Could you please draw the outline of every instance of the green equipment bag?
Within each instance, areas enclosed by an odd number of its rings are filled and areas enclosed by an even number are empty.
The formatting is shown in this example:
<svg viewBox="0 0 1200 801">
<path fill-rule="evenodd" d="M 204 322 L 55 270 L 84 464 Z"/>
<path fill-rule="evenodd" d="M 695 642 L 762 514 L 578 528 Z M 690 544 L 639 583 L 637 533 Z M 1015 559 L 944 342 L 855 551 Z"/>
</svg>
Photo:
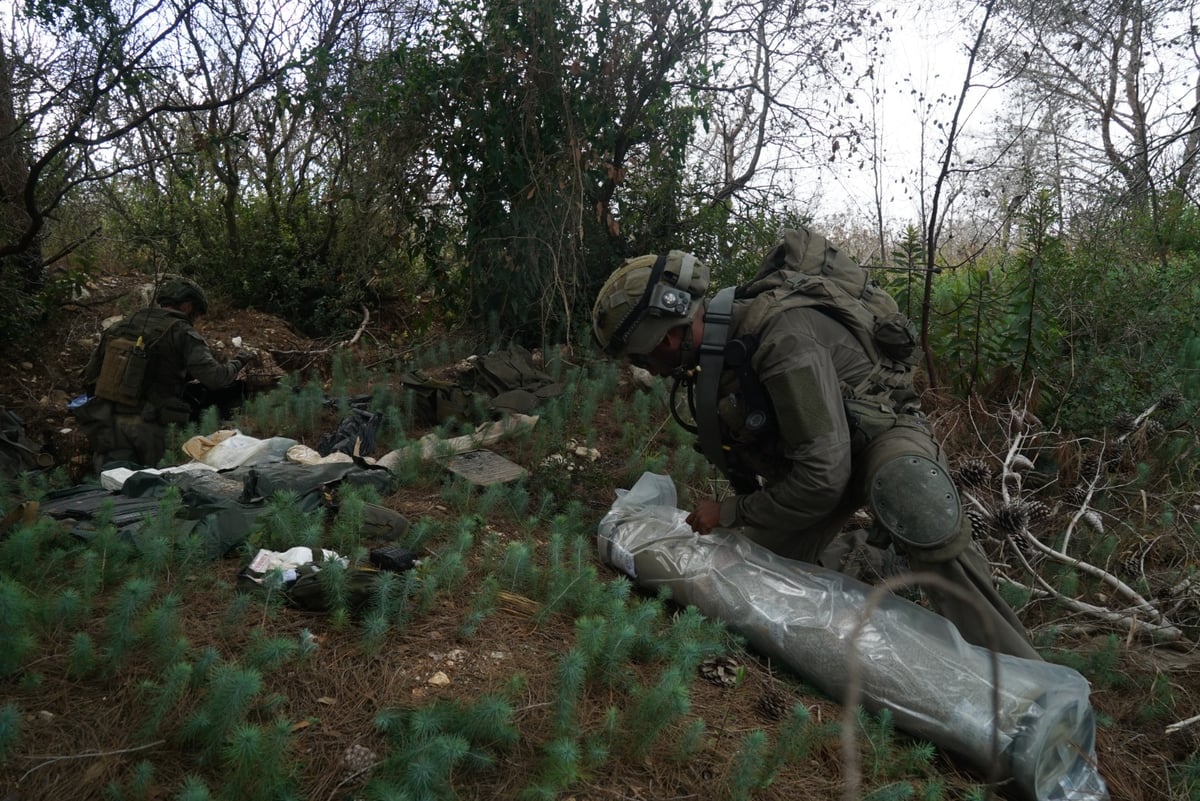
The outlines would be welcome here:
<svg viewBox="0 0 1200 801">
<path fill-rule="evenodd" d="M 805 228 L 782 230 L 782 241 L 767 255 L 756 277 L 738 292 L 738 297 L 750 297 L 773 291 L 779 300 L 787 300 L 793 305 L 819 306 L 852 330 L 872 356 L 910 365 L 917 361 L 916 333 L 911 321 L 901 313 L 893 297 L 869 279 L 868 271 L 820 235 Z"/>
<path fill-rule="evenodd" d="M 334 595 L 335 580 L 331 573 L 339 567 L 313 562 L 297 567 L 298 578 L 283 591 L 288 604 L 298 609 L 320 613 L 328 613 L 338 607 Z M 369 607 L 380 570 L 374 567 L 353 566 L 344 568 L 344 605 L 354 615 L 361 615 Z"/>
<path fill-rule="evenodd" d="M 523 390 L 542 400 L 562 393 L 563 385 L 555 382 L 551 376 L 534 365 L 532 355 L 526 348 L 515 345 L 506 349 L 493 352 L 473 359 L 472 364 L 475 389 L 493 397 L 516 390 Z"/>
<path fill-rule="evenodd" d="M 460 421 L 474 421 L 475 413 L 473 407 L 472 394 L 452 382 L 432 378 L 422 371 L 414 370 L 402 375 L 400 381 L 402 389 L 412 392 L 414 418 L 423 425 L 437 425 L 452 417 Z"/>
<path fill-rule="evenodd" d="M 17 414 L 0 405 L 0 477 L 12 478 L 27 470 L 34 470 L 52 466 L 54 461 L 52 456 L 44 451 L 26 434 L 23 419 Z"/>
</svg>

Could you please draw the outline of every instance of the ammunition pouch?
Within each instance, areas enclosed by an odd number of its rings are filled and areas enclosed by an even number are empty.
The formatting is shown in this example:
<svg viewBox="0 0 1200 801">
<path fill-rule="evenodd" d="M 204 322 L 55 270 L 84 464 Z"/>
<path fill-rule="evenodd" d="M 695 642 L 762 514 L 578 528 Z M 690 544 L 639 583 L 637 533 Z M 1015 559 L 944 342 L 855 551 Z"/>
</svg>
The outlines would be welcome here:
<svg viewBox="0 0 1200 801">
<path fill-rule="evenodd" d="M 852 447 L 856 453 L 896 426 L 898 418 L 897 412 L 888 403 L 863 399 L 845 399 L 843 403 L 852 437 Z"/>
<path fill-rule="evenodd" d="M 134 340 L 117 336 L 106 343 L 104 357 L 94 394 L 98 397 L 125 406 L 136 406 L 140 403 L 145 389 L 149 358 L 146 350 Z"/>
<path fill-rule="evenodd" d="M 157 407 L 156 421 L 165 425 L 174 424 L 180 425 L 188 423 L 191 419 L 191 407 L 185 400 L 172 398 L 164 402 Z M 146 422 L 154 422 L 149 420 Z"/>
</svg>

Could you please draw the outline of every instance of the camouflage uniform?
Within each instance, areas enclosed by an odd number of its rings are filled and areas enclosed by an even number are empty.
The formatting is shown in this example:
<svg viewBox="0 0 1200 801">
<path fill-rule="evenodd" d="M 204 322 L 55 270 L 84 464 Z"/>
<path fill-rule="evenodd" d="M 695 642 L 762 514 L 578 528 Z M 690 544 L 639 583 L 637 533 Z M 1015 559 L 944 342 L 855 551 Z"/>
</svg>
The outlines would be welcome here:
<svg viewBox="0 0 1200 801">
<path fill-rule="evenodd" d="M 126 461 L 148 466 L 156 466 L 164 454 L 167 425 L 187 423 L 192 411 L 182 394 L 190 376 L 209 389 L 220 389 L 233 384 L 243 364 L 236 359 L 224 364 L 218 363 L 203 338 L 192 326 L 187 315 L 173 308 L 148 308 L 137 312 L 105 331 L 84 372 L 84 382 L 90 395 L 100 375 L 107 343 L 117 338 L 143 339 L 149 359 L 142 402 L 134 407 L 94 397 L 75 413 L 90 442 L 97 471 L 108 462 Z"/>
<path fill-rule="evenodd" d="M 951 620 L 969 643 L 988 645 L 988 628 L 997 651 L 1039 660 L 1019 619 L 993 587 L 986 559 L 971 540 L 969 523 L 963 515 L 961 529 L 949 542 L 930 552 L 903 546 L 878 524 L 871 533 L 859 531 L 838 537 L 846 521 L 866 503 L 871 468 L 899 455 L 918 454 L 946 467 L 947 461 L 914 397 L 892 398 L 892 409 L 882 409 L 877 401 L 846 399 L 847 388 L 861 385 L 873 364 L 851 331 L 816 308 L 790 308 L 762 318 L 756 331 L 742 330 L 751 300 L 736 300 L 733 307 L 730 339 L 750 334 L 758 339 L 749 364 L 775 412 L 775 429 L 746 430 L 746 411 L 749 404 L 738 370 L 724 370 L 718 410 L 731 467 L 763 478 L 763 488 L 724 500 L 719 522 L 782 555 L 840 570 L 850 568 L 854 556 L 868 554 L 877 571 L 887 569 L 880 557 L 889 541 L 904 554 L 912 571 L 931 571 L 967 592 L 978 604 L 971 604 L 935 587 L 923 587 L 941 615 Z M 868 421 L 873 406 L 880 419 Z"/>
</svg>

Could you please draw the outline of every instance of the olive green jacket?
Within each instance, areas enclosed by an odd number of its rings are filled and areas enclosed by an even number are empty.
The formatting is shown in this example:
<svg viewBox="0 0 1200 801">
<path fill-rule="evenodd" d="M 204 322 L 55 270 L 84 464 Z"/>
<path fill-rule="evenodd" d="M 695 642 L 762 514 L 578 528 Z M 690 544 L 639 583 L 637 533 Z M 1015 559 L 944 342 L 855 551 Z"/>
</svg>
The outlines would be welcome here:
<svg viewBox="0 0 1200 801">
<path fill-rule="evenodd" d="M 847 511 L 862 504 L 860 488 L 852 486 L 853 461 L 851 432 L 843 402 L 842 385 L 856 385 L 871 372 L 872 362 L 849 330 L 816 308 L 788 308 L 765 318 L 756 331 L 741 330 L 750 301 L 738 299 L 733 306 L 730 338 L 752 333 L 759 341 L 750 363 L 774 409 L 778 430 L 769 434 L 750 434 L 743 424 L 745 401 L 740 395 L 737 373 L 727 369 L 722 377 L 722 397 L 717 405 L 726 443 L 732 444 L 729 461 L 763 477 L 765 485 L 761 490 L 728 499 L 722 503 L 721 525 L 789 530 L 801 537 L 839 526 Z"/>
<path fill-rule="evenodd" d="M 148 404 L 160 407 L 170 400 L 180 398 L 189 379 L 193 377 L 209 389 L 220 389 L 233 383 L 242 366 L 235 360 L 222 364 L 217 361 L 203 338 L 193 327 L 183 312 L 167 308 L 147 308 L 137 312 L 106 330 L 84 371 L 84 383 L 90 393 L 100 375 L 107 343 L 121 337 L 136 339 L 142 337 L 150 359 L 142 409 Z"/>
</svg>

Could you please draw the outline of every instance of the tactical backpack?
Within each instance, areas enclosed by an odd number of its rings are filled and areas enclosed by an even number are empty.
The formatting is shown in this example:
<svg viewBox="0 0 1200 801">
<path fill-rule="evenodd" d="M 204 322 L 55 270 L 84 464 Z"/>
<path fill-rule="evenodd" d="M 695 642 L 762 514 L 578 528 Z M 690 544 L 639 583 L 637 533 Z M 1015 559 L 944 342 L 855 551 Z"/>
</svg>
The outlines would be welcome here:
<svg viewBox="0 0 1200 801">
<path fill-rule="evenodd" d="M 753 482 L 732 475 L 720 435 L 717 403 L 721 373 L 726 369 L 740 369 L 748 403 L 761 407 L 760 415 L 765 419 L 771 414 L 766 396 L 749 366 L 757 342 L 751 337 L 728 338 L 734 299 L 752 299 L 740 322 L 740 329 L 752 333 L 771 315 L 790 308 L 814 308 L 830 316 L 852 332 L 874 366 L 861 383 L 841 387 L 850 424 L 869 440 L 891 428 L 898 412 L 913 412 L 920 408 L 913 386 L 913 371 L 918 358 L 915 328 L 887 292 L 869 280 L 868 272 L 822 236 L 804 228 L 782 230 L 780 243 L 768 253 L 755 277 L 745 285 L 723 289 L 709 302 L 704 319 L 704 332 L 699 349 L 699 374 L 694 386 L 697 397 L 688 399 L 698 426 L 699 444 L 707 459 L 732 480 L 741 492 L 753 490 Z"/>
<path fill-rule="evenodd" d="M 753 331 L 771 314 L 784 309 L 800 307 L 815 307 L 839 322 L 852 332 L 874 365 L 871 374 L 857 386 L 842 388 L 847 398 L 886 396 L 893 401 L 904 401 L 895 390 L 911 392 L 913 371 L 919 357 L 915 327 L 900 310 L 894 298 L 870 279 L 866 270 L 820 235 L 803 228 L 783 230 L 781 241 L 765 258 L 756 277 L 736 290 L 735 297 L 755 299 L 743 319 L 743 329 Z"/>
<path fill-rule="evenodd" d="M 104 355 L 93 393 L 97 397 L 125 407 L 139 407 L 148 387 L 151 374 L 151 361 L 158 357 L 157 346 L 182 319 L 171 320 L 160 332 L 147 316 L 153 310 L 142 310 L 140 320 L 136 314 L 122 321 L 111 329 L 104 344 Z"/>
</svg>

